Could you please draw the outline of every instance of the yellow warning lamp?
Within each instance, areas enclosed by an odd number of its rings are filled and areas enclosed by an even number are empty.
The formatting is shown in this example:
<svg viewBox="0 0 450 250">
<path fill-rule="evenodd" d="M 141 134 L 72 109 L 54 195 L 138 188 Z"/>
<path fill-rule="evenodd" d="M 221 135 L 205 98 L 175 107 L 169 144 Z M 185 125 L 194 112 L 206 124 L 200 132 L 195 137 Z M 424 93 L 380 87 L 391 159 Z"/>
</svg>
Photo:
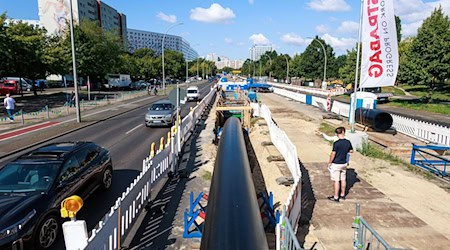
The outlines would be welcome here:
<svg viewBox="0 0 450 250">
<path fill-rule="evenodd" d="M 74 195 L 64 199 L 61 203 L 61 210 L 60 210 L 62 219 L 63 218 L 67 218 L 68 217 L 72 219 L 75 218 L 77 212 L 82 208 L 83 204 L 83 201 L 80 196 Z"/>
</svg>

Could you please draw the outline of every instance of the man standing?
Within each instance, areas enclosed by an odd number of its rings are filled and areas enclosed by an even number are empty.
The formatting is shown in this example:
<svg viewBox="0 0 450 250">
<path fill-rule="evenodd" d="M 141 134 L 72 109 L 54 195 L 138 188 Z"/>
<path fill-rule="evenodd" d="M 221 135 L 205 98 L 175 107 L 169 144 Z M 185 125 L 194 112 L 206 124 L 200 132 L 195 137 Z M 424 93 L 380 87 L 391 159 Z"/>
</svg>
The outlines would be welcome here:
<svg viewBox="0 0 450 250">
<path fill-rule="evenodd" d="M 14 122 L 14 115 L 15 101 L 11 96 L 10 98 L 10 94 L 6 94 L 6 98 L 4 100 L 4 105 L 6 109 L 8 116 L 10 120 L 10 122 Z"/>
<path fill-rule="evenodd" d="M 345 138 L 345 127 L 339 127 L 334 131 L 339 139 L 333 144 L 333 148 L 328 163 L 328 168 L 330 172 L 331 179 L 334 183 L 333 182 L 334 190 L 334 195 L 328 197 L 328 199 L 335 202 L 339 202 L 340 199 L 345 200 L 346 196 L 346 170 L 348 163 L 347 157 L 348 153 L 353 153 L 353 150 L 351 142 Z"/>
</svg>

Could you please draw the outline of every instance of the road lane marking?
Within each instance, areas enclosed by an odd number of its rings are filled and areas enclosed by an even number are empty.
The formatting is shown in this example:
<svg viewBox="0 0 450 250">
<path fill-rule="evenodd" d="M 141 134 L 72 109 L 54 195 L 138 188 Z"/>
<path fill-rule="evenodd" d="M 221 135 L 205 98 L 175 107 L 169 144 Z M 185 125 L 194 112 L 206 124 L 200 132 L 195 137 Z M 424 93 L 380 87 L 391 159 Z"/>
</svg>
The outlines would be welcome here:
<svg viewBox="0 0 450 250">
<path fill-rule="evenodd" d="M 142 126 L 144 124 L 141 124 L 133 128 L 125 133 L 127 135 L 138 128 Z"/>
<path fill-rule="evenodd" d="M 51 121 L 47 122 L 41 123 L 24 128 L 19 129 L 8 132 L 7 132 L 0 134 L 0 141 L 2 141 L 20 136 L 26 134 L 40 130 L 57 125 L 60 122 L 56 122 Z"/>
</svg>

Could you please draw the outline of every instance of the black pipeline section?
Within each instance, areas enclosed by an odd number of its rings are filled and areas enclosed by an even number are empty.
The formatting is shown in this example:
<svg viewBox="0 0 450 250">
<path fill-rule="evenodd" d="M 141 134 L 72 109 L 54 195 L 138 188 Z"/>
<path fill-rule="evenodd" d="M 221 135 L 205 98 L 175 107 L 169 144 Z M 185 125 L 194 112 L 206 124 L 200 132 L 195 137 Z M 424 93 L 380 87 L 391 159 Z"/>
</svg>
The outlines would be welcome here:
<svg viewBox="0 0 450 250">
<path fill-rule="evenodd" d="M 388 113 L 380 110 L 372 109 L 358 108 L 355 112 L 355 118 L 356 122 L 357 122 L 370 127 L 374 129 L 375 131 L 379 132 L 383 132 L 391 128 L 392 124 L 393 124 L 393 120 L 392 116 Z"/>
<path fill-rule="evenodd" d="M 252 177 L 241 125 L 239 119 L 230 116 L 225 123 L 219 144 L 209 195 L 204 228 L 201 241 L 201 250 L 207 250 L 256 249 L 261 250 L 268 249 L 268 246 L 264 230 Z"/>
</svg>

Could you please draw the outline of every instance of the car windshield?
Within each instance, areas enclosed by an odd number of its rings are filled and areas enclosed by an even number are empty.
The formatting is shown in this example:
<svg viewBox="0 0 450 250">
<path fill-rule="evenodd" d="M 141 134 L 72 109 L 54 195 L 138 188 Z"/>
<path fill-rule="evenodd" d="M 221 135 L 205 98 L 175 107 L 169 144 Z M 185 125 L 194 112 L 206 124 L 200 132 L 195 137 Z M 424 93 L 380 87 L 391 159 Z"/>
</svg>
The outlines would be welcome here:
<svg viewBox="0 0 450 250">
<path fill-rule="evenodd" d="M 154 104 L 150 109 L 150 110 L 155 111 L 166 110 L 170 110 L 172 109 L 172 105 L 170 104 Z"/>
<path fill-rule="evenodd" d="M 0 169 L 0 192 L 5 193 L 16 193 L 42 191 L 46 191 L 50 188 L 54 181 L 56 177 L 58 172 L 59 164 L 53 163 L 10 163 Z"/>
<path fill-rule="evenodd" d="M 197 90 L 193 89 L 189 90 L 187 90 L 187 93 L 197 93 Z"/>
<path fill-rule="evenodd" d="M 14 87 L 15 86 L 14 83 L 10 83 L 7 82 L 3 83 L 3 86 L 8 87 Z"/>
</svg>

